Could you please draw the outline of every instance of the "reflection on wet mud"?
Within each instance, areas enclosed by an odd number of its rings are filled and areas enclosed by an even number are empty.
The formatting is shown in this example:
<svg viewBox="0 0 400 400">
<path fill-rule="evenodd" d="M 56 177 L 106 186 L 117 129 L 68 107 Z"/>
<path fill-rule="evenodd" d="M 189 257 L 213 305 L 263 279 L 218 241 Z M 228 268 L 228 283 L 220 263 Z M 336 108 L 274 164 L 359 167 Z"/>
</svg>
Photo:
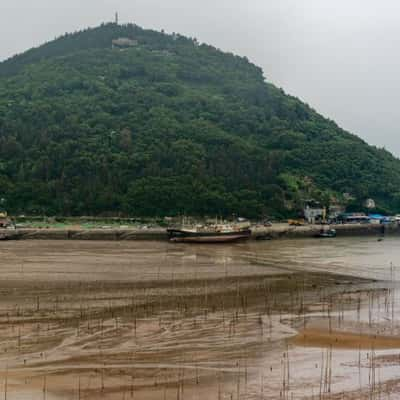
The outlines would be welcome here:
<svg viewBox="0 0 400 400">
<path fill-rule="evenodd" d="M 400 254 L 397 237 L 379 242 L 372 238 L 347 238 L 331 240 L 295 240 L 211 246 L 203 245 L 188 246 L 159 242 L 90 242 L 34 241 L 1 243 L 2 261 L 0 265 L 0 396 L 9 399 L 206 399 L 305 399 L 309 398 L 354 399 L 400 395 L 400 333 L 396 260 Z"/>
</svg>

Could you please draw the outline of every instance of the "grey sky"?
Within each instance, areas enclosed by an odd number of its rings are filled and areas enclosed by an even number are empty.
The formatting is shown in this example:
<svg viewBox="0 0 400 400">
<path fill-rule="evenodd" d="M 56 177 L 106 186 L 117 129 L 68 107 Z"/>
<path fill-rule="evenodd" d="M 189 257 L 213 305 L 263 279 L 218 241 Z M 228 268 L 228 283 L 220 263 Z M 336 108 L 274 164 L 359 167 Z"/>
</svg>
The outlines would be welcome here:
<svg viewBox="0 0 400 400">
<path fill-rule="evenodd" d="M 396 0 L 288 0 L 59 0 L 0 0 L 0 60 L 51 39 L 60 34 L 99 24 L 113 19 L 114 12 L 118 10 L 121 22 L 134 22 L 146 28 L 164 29 L 168 32 L 177 32 L 191 36 L 225 50 L 244 55 L 263 68 L 267 79 L 308 103 L 324 115 L 333 119 L 346 129 L 360 136 L 372 144 L 385 147 L 400 157 L 400 141 L 398 137 L 400 122 L 399 102 L 400 94 L 400 3 Z"/>
</svg>

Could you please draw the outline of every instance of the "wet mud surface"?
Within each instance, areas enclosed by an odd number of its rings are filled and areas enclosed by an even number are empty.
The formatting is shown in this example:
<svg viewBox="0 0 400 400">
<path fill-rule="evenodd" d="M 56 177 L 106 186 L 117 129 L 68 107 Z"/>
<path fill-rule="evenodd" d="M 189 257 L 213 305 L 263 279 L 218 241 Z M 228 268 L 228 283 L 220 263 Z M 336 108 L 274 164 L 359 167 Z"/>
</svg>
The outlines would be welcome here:
<svg viewBox="0 0 400 400">
<path fill-rule="evenodd" d="M 348 238 L 331 240 L 294 240 L 277 242 L 253 242 L 230 245 L 180 245 L 161 242 L 91 242 L 43 241 L 5 242 L 1 243 L 0 282 L 0 398 L 13 399 L 205 399 L 318 399 L 400 398 L 400 334 L 397 265 L 400 255 L 399 238 L 388 238 L 379 243 L 375 238 Z"/>
</svg>

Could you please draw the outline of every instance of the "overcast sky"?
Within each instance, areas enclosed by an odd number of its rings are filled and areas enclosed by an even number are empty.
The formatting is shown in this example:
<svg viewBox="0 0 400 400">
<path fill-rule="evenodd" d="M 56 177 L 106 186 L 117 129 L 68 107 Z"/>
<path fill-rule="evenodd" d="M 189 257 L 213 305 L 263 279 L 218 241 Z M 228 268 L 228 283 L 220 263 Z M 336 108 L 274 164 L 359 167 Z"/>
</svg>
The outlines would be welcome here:
<svg viewBox="0 0 400 400">
<path fill-rule="evenodd" d="M 144 27 L 182 33 L 225 50 L 245 56 L 263 68 L 268 80 L 305 101 L 324 115 L 333 119 L 342 127 L 360 136 L 370 143 L 387 149 L 400 156 L 399 128 L 400 124 L 400 1 L 394 0 L 165 0 L 0 0 L 0 60 L 39 44 L 63 33 L 113 20 L 115 11 L 119 12 L 121 22 L 134 22 Z"/>
</svg>

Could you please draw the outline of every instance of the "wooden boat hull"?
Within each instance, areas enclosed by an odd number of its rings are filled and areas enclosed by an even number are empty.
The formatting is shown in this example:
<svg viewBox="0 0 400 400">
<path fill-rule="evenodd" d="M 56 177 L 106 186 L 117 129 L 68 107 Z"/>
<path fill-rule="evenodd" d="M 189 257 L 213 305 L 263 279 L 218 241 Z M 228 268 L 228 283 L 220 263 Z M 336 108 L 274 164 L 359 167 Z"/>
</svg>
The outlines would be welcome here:
<svg viewBox="0 0 400 400">
<path fill-rule="evenodd" d="M 1 233 L 0 236 L 0 241 L 14 240 L 18 240 L 20 237 L 20 235 L 18 234 L 12 234 Z"/>
<path fill-rule="evenodd" d="M 336 231 L 328 231 L 326 232 L 322 232 L 315 235 L 316 238 L 335 238 L 337 236 Z"/>
<path fill-rule="evenodd" d="M 175 229 L 167 230 L 171 242 L 190 243 L 224 243 L 233 242 L 241 240 L 245 240 L 249 238 L 251 234 L 251 230 L 246 230 L 235 232 L 224 232 L 220 233 L 216 232 L 192 232 Z"/>
</svg>

